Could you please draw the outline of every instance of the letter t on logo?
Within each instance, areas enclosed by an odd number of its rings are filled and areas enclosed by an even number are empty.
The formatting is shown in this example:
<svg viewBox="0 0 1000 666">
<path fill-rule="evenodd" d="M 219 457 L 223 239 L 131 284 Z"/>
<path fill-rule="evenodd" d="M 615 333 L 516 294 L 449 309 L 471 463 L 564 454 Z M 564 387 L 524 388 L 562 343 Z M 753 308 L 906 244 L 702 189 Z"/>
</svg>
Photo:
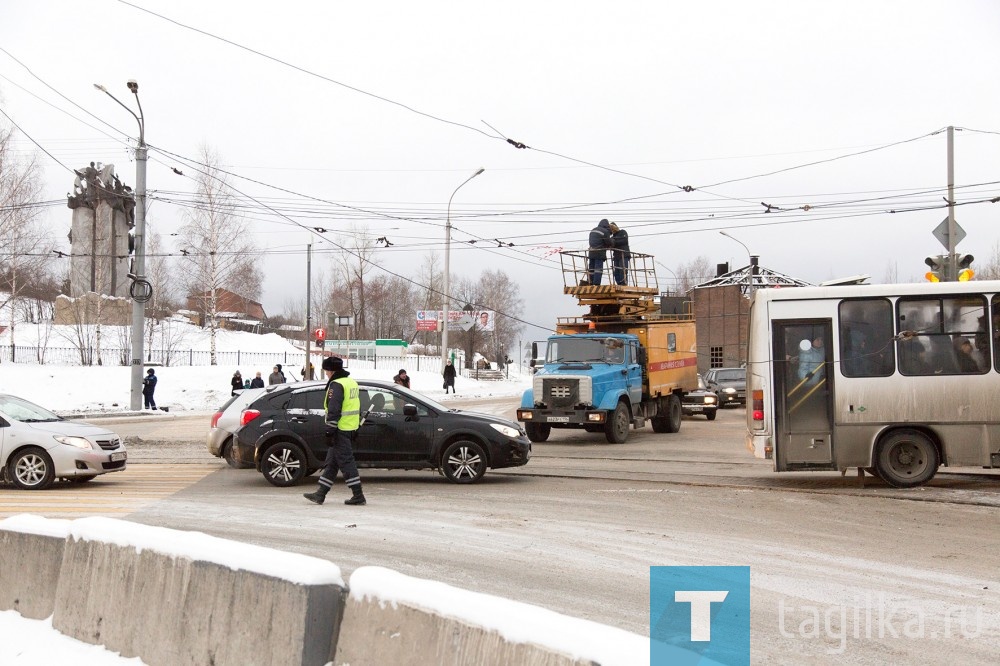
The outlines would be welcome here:
<svg viewBox="0 0 1000 666">
<path fill-rule="evenodd" d="M 723 602 L 728 595 L 728 591 L 700 591 L 676 590 L 674 596 L 675 603 L 691 603 L 690 641 L 695 642 L 707 642 L 711 640 L 711 602 Z"/>
</svg>

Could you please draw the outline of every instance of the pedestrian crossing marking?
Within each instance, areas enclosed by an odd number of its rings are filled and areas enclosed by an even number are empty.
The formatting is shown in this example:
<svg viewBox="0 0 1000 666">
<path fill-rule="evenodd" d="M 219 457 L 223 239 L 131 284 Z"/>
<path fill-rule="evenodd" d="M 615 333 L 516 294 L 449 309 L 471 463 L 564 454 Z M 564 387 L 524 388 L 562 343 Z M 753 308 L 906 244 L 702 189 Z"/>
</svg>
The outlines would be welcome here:
<svg viewBox="0 0 1000 666">
<path fill-rule="evenodd" d="M 213 472 L 225 468 L 217 463 L 203 464 L 132 464 L 123 471 L 101 475 L 86 483 L 59 482 L 44 491 L 27 491 L 18 489 L 9 484 L 0 485 L 0 519 L 23 513 L 30 513 L 52 518 L 73 518 L 85 516 L 121 516 L 131 514 L 193 485 Z"/>
</svg>

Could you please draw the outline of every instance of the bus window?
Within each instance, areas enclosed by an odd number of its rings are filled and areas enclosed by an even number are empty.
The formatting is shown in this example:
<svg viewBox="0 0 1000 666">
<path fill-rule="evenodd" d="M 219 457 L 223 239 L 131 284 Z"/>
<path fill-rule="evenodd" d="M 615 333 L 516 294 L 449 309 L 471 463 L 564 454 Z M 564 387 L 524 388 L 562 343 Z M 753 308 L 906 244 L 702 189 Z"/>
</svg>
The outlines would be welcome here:
<svg viewBox="0 0 1000 666">
<path fill-rule="evenodd" d="M 898 323 L 900 338 L 898 345 L 900 372 L 905 375 L 939 375 L 984 373 L 988 366 L 988 352 L 976 347 L 983 342 L 983 335 L 986 331 L 986 300 L 980 296 L 959 296 L 944 298 L 900 298 L 898 302 Z"/>
<path fill-rule="evenodd" d="M 893 347 L 892 305 L 887 299 L 858 299 L 843 301 L 839 307 L 839 327 L 840 337 L 841 373 L 847 377 L 885 377 L 893 374 L 895 363 Z"/>
</svg>

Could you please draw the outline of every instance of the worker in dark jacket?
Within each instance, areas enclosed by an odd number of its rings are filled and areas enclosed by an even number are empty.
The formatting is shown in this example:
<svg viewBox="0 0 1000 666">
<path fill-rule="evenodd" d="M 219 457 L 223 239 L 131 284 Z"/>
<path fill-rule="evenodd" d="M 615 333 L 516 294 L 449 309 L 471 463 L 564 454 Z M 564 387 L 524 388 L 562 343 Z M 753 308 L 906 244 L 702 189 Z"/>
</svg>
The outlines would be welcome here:
<svg viewBox="0 0 1000 666">
<path fill-rule="evenodd" d="M 324 403 L 326 414 L 325 420 L 327 451 L 324 469 L 315 492 L 304 494 L 305 499 L 317 504 L 322 505 L 339 472 L 343 473 L 345 483 L 352 491 L 352 496 L 344 502 L 349 505 L 366 505 L 366 499 L 363 495 L 361 481 L 353 454 L 353 441 L 361 424 L 360 403 L 360 390 L 356 381 L 349 377 L 349 372 L 344 370 L 342 358 L 337 357 L 326 357 L 321 366 L 328 378 Z"/>
<path fill-rule="evenodd" d="M 155 375 L 154 369 L 150 368 L 147 371 L 147 375 L 142 382 L 142 392 L 144 399 L 144 408 L 155 410 L 157 409 L 154 398 L 155 389 L 157 382 L 157 378 Z"/>
<path fill-rule="evenodd" d="M 614 223 L 610 223 L 610 228 L 612 233 L 611 237 L 613 272 L 615 283 L 619 285 L 626 285 L 628 264 L 631 256 L 627 232 Z"/>
<path fill-rule="evenodd" d="M 597 286 L 601 284 L 607 251 L 611 246 L 611 227 L 608 219 L 602 219 L 595 228 L 591 230 L 589 238 L 588 273 L 587 283 Z"/>
</svg>

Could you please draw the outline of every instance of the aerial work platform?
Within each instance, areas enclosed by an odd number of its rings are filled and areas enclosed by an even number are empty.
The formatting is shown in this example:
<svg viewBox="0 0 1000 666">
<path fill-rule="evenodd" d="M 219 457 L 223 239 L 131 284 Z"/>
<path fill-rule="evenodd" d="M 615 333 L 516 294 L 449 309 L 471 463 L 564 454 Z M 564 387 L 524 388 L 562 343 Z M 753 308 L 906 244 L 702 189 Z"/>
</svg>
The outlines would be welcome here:
<svg viewBox="0 0 1000 666">
<path fill-rule="evenodd" d="M 564 282 L 564 293 L 575 296 L 581 306 L 590 307 L 590 312 L 582 318 L 588 321 L 619 321 L 639 318 L 659 312 L 655 298 L 659 293 L 653 255 L 631 252 L 624 272 L 625 284 L 616 284 L 614 278 L 614 256 L 620 250 L 608 250 L 609 260 L 604 265 L 602 284 L 592 286 L 589 271 L 589 250 L 559 252 Z"/>
</svg>

